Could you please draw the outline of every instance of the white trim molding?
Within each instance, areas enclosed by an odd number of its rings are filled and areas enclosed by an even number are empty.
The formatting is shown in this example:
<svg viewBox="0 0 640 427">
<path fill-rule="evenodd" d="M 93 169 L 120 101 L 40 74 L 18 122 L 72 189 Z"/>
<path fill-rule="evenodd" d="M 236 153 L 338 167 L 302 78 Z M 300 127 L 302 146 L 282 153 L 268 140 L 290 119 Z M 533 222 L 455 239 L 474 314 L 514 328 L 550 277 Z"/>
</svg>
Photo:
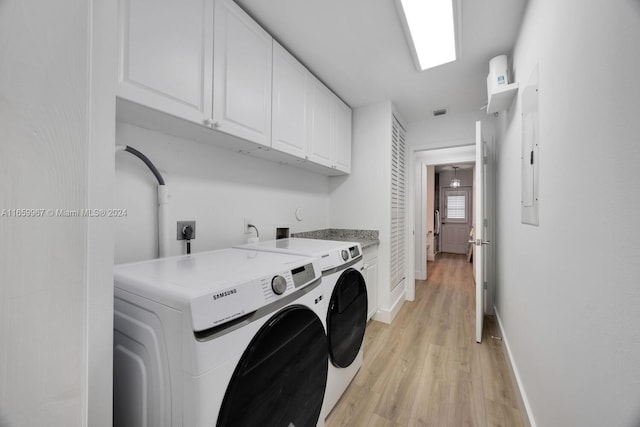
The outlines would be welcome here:
<svg viewBox="0 0 640 427">
<path fill-rule="evenodd" d="M 537 427 L 530 404 L 523 385 L 517 366 L 513 357 L 507 336 L 505 332 L 497 309 L 494 305 L 494 311 L 507 355 L 509 364 L 512 372 L 514 375 L 520 396 L 525 409 L 525 413 L 531 427 Z"/>
</svg>

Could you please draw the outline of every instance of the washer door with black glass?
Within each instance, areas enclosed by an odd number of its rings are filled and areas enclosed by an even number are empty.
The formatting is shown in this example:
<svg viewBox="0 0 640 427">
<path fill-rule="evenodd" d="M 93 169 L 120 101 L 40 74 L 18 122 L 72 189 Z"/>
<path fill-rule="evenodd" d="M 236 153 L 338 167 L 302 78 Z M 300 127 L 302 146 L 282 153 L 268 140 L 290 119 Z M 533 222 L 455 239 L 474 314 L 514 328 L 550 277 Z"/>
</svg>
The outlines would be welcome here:
<svg viewBox="0 0 640 427">
<path fill-rule="evenodd" d="M 301 305 L 295 305 L 284 309 L 274 315 L 265 323 L 252 340 L 242 356 L 234 372 L 226 391 L 219 414 L 217 426 L 311 426 L 315 426 L 320 414 L 326 386 L 328 366 L 325 329 L 320 319 L 311 309 Z"/>
<path fill-rule="evenodd" d="M 327 317 L 327 332 L 329 344 L 329 356 L 332 363 L 335 367 L 345 368 L 351 365 L 360 350 L 363 340 L 366 326 L 367 308 L 367 297 L 366 284 L 362 274 L 353 268 L 349 268 L 341 274 L 333 290 L 329 305 Z"/>
</svg>

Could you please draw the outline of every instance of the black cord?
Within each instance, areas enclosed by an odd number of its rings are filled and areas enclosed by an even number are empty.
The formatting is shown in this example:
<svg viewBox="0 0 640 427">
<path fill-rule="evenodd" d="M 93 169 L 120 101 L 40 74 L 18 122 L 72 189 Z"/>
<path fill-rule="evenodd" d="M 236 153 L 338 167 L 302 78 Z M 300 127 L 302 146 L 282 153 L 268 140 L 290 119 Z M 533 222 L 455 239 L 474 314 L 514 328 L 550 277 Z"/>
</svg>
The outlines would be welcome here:
<svg viewBox="0 0 640 427">
<path fill-rule="evenodd" d="M 251 228 L 255 229 L 256 233 L 256 237 L 259 238 L 259 232 L 256 226 L 252 224 L 247 224 L 247 228 Z"/>
<path fill-rule="evenodd" d="M 190 241 L 193 235 L 193 227 L 190 225 L 188 225 L 184 227 L 182 232 L 183 236 L 183 237 L 186 241 L 186 253 L 189 254 L 191 253 L 191 243 Z"/>
<path fill-rule="evenodd" d="M 130 146 L 126 146 L 124 150 L 134 155 L 144 162 L 154 175 L 157 180 L 159 185 L 165 185 L 165 182 L 162 176 L 154 164 L 142 153 L 134 148 Z"/>
</svg>

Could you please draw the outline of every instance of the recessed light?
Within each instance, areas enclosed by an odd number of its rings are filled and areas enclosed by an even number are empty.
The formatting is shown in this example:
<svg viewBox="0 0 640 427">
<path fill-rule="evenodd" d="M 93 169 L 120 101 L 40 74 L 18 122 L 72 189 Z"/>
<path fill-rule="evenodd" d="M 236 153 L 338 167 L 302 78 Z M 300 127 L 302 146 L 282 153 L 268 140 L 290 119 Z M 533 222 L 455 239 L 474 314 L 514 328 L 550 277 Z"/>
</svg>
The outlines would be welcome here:
<svg viewBox="0 0 640 427">
<path fill-rule="evenodd" d="M 410 48 L 413 57 L 419 70 L 424 70 L 456 60 L 456 46 L 453 4 L 453 0 L 396 0 Z"/>
</svg>

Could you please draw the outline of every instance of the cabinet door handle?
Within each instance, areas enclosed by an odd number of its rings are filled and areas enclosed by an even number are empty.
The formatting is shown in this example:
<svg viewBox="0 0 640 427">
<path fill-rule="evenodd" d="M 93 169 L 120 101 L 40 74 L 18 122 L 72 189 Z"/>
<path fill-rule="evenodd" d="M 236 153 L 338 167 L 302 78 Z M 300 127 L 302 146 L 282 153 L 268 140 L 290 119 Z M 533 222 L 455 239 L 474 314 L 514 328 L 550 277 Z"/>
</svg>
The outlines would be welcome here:
<svg viewBox="0 0 640 427">
<path fill-rule="evenodd" d="M 214 128 L 219 128 L 220 126 L 219 122 L 214 122 L 212 119 L 208 118 L 203 121 L 203 122 L 207 127 Z"/>
</svg>

